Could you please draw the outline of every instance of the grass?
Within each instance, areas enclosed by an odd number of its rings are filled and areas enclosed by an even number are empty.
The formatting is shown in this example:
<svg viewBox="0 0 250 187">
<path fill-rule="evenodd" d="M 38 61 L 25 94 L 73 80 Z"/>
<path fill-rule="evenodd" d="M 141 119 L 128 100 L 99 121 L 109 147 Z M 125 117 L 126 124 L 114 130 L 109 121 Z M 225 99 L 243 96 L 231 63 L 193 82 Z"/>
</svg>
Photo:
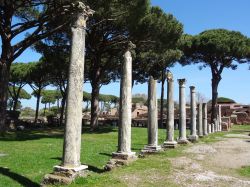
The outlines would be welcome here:
<svg viewBox="0 0 250 187">
<path fill-rule="evenodd" d="M 89 166 L 90 173 L 87 178 L 78 178 L 71 186 L 153 186 L 176 186 L 167 177 L 171 170 L 171 166 L 168 158 L 180 156 L 184 147 L 180 146 L 176 149 L 163 152 L 154 155 L 150 155 L 140 159 L 128 166 L 121 167 L 109 172 L 104 172 L 103 167 L 111 157 L 111 153 L 117 150 L 117 128 L 103 128 L 96 132 L 91 133 L 88 129 L 84 129 L 82 136 L 81 163 Z M 61 160 L 63 143 L 63 129 L 46 129 L 34 131 L 14 132 L 8 134 L 4 137 L 0 138 L 0 154 L 8 154 L 5 156 L 0 156 L 0 186 L 9 186 L 13 187 L 20 186 L 28 186 L 35 187 L 39 185 L 44 175 L 52 172 L 54 166 L 60 164 Z M 132 151 L 139 152 L 147 142 L 147 128 L 132 128 Z M 223 136 L 224 133 L 216 133 L 200 140 L 206 143 L 218 140 L 217 136 Z M 159 144 L 162 144 L 165 139 L 166 133 L 164 129 L 159 129 Z M 178 134 L 176 130 L 175 134 L 176 138 Z"/>
<path fill-rule="evenodd" d="M 248 177 L 249 179 L 250 175 L 250 166 L 245 166 L 237 170 L 240 175 L 246 177 Z"/>
</svg>

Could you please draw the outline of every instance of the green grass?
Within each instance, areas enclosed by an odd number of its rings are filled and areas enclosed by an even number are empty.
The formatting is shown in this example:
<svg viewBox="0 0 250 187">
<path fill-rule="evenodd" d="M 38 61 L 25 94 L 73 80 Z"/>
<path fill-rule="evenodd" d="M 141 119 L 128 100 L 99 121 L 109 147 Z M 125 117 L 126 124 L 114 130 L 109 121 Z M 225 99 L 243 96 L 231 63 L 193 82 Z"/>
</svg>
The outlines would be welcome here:
<svg viewBox="0 0 250 187">
<path fill-rule="evenodd" d="M 109 172 L 104 172 L 103 167 L 111 157 L 111 153 L 117 150 L 117 129 L 107 128 L 103 128 L 96 132 L 92 133 L 86 128 L 82 136 L 81 163 L 89 166 L 90 173 L 87 178 L 78 178 L 71 186 L 129 186 L 133 185 L 142 186 L 170 186 L 177 186 L 166 178 L 171 171 L 171 166 L 168 158 L 180 156 L 185 146 L 180 146 L 174 150 L 170 150 L 153 155 L 150 155 L 139 159 L 128 166 L 121 167 Z M 47 130 L 19 132 L 15 133 L 10 133 L 0 139 L 0 154 L 7 154 L 7 156 L 0 156 L 0 186 L 9 186 L 13 187 L 20 186 L 38 186 L 45 174 L 52 172 L 54 166 L 60 164 L 61 160 L 63 144 L 63 129 L 47 129 Z M 139 152 L 144 147 L 147 142 L 147 128 L 132 128 L 132 151 Z M 217 136 L 221 136 L 225 133 L 216 133 L 200 140 L 207 143 L 215 141 Z M 166 133 L 165 129 L 159 129 L 159 144 L 162 144 L 165 139 Z M 175 131 L 176 138 L 179 131 Z M 136 184 L 130 184 L 132 180 Z M 153 173 L 154 179 L 150 177 Z"/>
<path fill-rule="evenodd" d="M 250 166 L 245 166 L 237 170 L 240 175 L 246 177 L 250 177 Z"/>
</svg>

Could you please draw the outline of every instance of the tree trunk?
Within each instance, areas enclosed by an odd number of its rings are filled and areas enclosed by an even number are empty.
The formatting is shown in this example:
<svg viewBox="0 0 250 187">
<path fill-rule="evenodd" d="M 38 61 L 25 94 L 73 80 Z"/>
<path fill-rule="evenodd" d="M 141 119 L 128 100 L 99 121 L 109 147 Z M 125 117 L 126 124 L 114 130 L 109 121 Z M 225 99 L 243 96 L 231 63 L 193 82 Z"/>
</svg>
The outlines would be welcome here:
<svg viewBox="0 0 250 187">
<path fill-rule="evenodd" d="M 91 102 L 91 129 L 94 130 L 97 128 L 98 128 L 98 124 L 99 108 L 99 98 L 100 86 L 98 82 L 96 81 L 92 81 L 92 90 L 91 97 L 92 95 Z"/>
<path fill-rule="evenodd" d="M 13 101 L 13 110 L 15 113 L 17 106 L 19 97 L 21 89 L 22 89 L 22 86 L 19 86 L 17 92 L 14 97 L 15 97 Z M 14 87 L 14 89 L 15 89 L 15 88 Z"/>
<path fill-rule="evenodd" d="M 164 92 L 165 78 L 165 70 L 162 70 L 161 85 L 161 100 L 160 105 L 161 103 L 160 108 L 160 122 L 159 124 L 160 128 L 163 128 L 163 116 L 164 102 Z"/>
<path fill-rule="evenodd" d="M 44 113 L 44 117 L 46 113 L 46 107 L 47 103 L 45 103 Z"/>
<path fill-rule="evenodd" d="M 37 92 L 37 97 L 36 110 L 34 123 L 37 123 L 38 116 L 39 110 L 40 101 L 41 95 L 41 88 L 39 88 Z"/>
<path fill-rule="evenodd" d="M 10 67 L 5 63 L 3 62 L 5 61 L 0 60 L 0 135 L 3 135 L 5 133 L 6 129 L 6 111 L 7 107 L 8 93 L 9 73 Z"/>
<path fill-rule="evenodd" d="M 216 109 L 218 94 L 218 86 L 221 79 L 222 78 L 213 76 L 212 81 L 212 100 L 211 115 L 211 123 L 213 123 L 213 119 L 217 118 L 216 117 L 217 109 Z"/>
<path fill-rule="evenodd" d="M 66 94 L 63 94 L 61 105 L 60 117 L 59 121 L 59 125 L 62 126 L 63 122 L 63 119 L 65 106 L 66 101 L 65 103 L 66 99 Z"/>
</svg>

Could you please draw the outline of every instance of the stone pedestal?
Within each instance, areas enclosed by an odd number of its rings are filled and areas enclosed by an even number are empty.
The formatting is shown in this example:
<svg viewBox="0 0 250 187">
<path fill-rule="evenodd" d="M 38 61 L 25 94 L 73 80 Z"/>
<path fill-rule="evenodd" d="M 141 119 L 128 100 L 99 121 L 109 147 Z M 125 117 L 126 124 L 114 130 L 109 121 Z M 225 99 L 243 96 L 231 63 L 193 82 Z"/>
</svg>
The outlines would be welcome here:
<svg viewBox="0 0 250 187">
<path fill-rule="evenodd" d="M 191 133 L 188 137 L 188 140 L 192 142 L 194 142 L 198 140 L 198 137 L 196 127 L 196 113 L 197 115 L 196 108 L 196 99 L 195 88 L 194 86 L 190 86 L 190 90 L 191 102 Z"/>
<path fill-rule="evenodd" d="M 122 74 L 120 90 L 119 121 L 118 142 L 118 148 L 117 152 L 113 153 L 112 154 L 112 163 L 118 163 L 125 160 L 131 160 L 129 161 L 136 159 L 135 152 L 131 152 L 131 123 L 132 95 L 132 58 L 130 50 L 135 46 L 130 41 L 124 55 L 124 60 L 122 68 Z"/>
<path fill-rule="evenodd" d="M 189 143 L 186 136 L 186 105 L 185 86 L 186 80 L 184 79 L 178 79 L 179 87 L 179 102 L 180 108 L 179 106 L 180 114 L 179 121 L 180 125 L 179 138 L 177 142 L 180 144 L 185 144 Z"/>
<path fill-rule="evenodd" d="M 148 89 L 148 145 L 140 152 L 145 153 L 153 153 L 161 150 L 161 148 L 162 147 L 158 146 L 158 116 L 157 99 L 157 95 L 156 91 L 157 89 L 156 87 L 157 83 L 155 79 L 151 76 L 149 80 Z"/>
<path fill-rule="evenodd" d="M 166 75 L 168 84 L 167 85 L 168 89 L 167 90 L 167 126 L 166 124 L 167 131 L 166 142 L 165 140 L 162 146 L 164 149 L 171 148 L 175 148 L 177 144 L 177 143 L 174 139 L 174 93 L 174 81 L 173 76 L 171 72 L 168 72 Z"/>
<path fill-rule="evenodd" d="M 203 103 L 202 105 L 202 109 L 203 115 L 202 114 L 203 118 L 203 134 L 204 136 L 208 135 L 207 130 L 208 132 L 207 127 L 207 103 Z"/>
<path fill-rule="evenodd" d="M 202 121 L 203 123 L 202 112 L 202 105 L 200 102 L 198 105 L 198 135 L 199 137 L 203 137 L 203 124 Z"/>
<path fill-rule="evenodd" d="M 81 164 L 80 159 L 82 124 L 82 104 L 84 76 L 85 49 L 85 39 L 86 21 L 88 17 L 94 13 L 94 11 L 90 9 L 82 3 L 80 2 L 73 5 L 78 11 L 75 21 L 71 28 L 72 32 L 71 55 L 69 69 L 69 75 L 67 97 L 66 118 L 66 122 L 64 136 L 63 156 L 61 166 L 54 166 L 54 172 L 45 176 L 42 184 L 49 184 L 64 183 L 68 184 L 72 182 L 76 177 L 83 175 L 85 169 L 87 169 L 87 166 Z"/>
</svg>

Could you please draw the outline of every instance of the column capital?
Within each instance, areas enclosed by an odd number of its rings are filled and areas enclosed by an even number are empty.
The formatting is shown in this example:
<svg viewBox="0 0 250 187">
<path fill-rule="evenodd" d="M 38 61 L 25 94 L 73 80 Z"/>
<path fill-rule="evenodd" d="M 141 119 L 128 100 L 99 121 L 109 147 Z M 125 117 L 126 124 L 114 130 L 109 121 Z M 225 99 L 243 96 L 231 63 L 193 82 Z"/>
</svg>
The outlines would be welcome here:
<svg viewBox="0 0 250 187">
<path fill-rule="evenodd" d="M 75 2 L 77 3 L 72 3 L 71 5 L 73 9 L 73 10 L 77 13 L 75 14 L 77 18 L 75 22 L 74 20 L 72 26 L 74 28 L 86 28 L 86 22 L 88 18 L 89 17 L 93 15 L 95 11 L 91 9 L 90 8 L 90 7 L 85 5 L 84 3 L 80 2 Z"/>
<path fill-rule="evenodd" d="M 167 71 L 167 73 L 165 75 L 167 79 L 168 82 L 173 81 L 174 81 L 173 76 L 173 74 L 169 71 Z"/>
<path fill-rule="evenodd" d="M 185 87 L 186 81 L 186 79 L 178 79 L 179 86 L 181 87 Z"/>
<path fill-rule="evenodd" d="M 192 92 L 195 92 L 195 86 L 191 86 L 189 87 Z"/>
</svg>

